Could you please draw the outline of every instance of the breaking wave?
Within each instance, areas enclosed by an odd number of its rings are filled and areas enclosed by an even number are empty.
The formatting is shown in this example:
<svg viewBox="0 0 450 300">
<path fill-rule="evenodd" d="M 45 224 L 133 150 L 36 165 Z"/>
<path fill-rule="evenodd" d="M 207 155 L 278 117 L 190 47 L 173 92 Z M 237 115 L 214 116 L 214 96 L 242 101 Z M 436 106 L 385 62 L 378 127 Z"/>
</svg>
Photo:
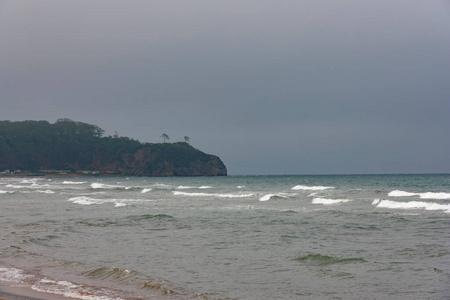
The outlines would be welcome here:
<svg viewBox="0 0 450 300">
<path fill-rule="evenodd" d="M 438 192 L 431 192 L 417 193 L 413 193 L 399 190 L 395 190 L 388 193 L 388 196 L 393 197 L 405 197 L 418 196 L 422 199 L 434 199 L 441 200 L 450 199 L 450 193 Z"/>
<path fill-rule="evenodd" d="M 20 283 L 29 278 L 33 277 L 32 275 L 28 275 L 26 274 L 21 270 L 16 268 L 12 268 L 0 267 L 0 281 L 6 281 Z"/>
<path fill-rule="evenodd" d="M 448 213 L 450 213 L 450 204 L 443 204 L 426 202 L 416 201 L 404 202 L 400 202 L 388 200 L 375 199 L 372 203 L 372 205 L 376 205 L 378 209 L 379 208 L 403 209 L 414 209 L 437 210 L 443 210 Z"/>
<path fill-rule="evenodd" d="M 92 183 L 91 186 L 94 189 L 109 189 L 126 188 L 123 186 L 110 185 L 99 183 Z"/>
<path fill-rule="evenodd" d="M 193 186 L 183 186 L 181 185 L 176 188 L 178 189 L 195 189 L 195 187 Z"/>
<path fill-rule="evenodd" d="M 345 199 L 333 199 L 319 198 L 315 198 L 312 200 L 312 204 L 332 205 L 336 204 L 349 202 L 353 200 Z"/>
<path fill-rule="evenodd" d="M 69 181 L 63 181 L 62 185 L 63 184 L 69 184 L 76 185 L 85 184 L 86 182 Z"/>
<path fill-rule="evenodd" d="M 245 198 L 254 196 L 254 194 L 234 194 L 206 193 L 190 193 L 186 192 L 174 191 L 173 194 L 176 195 L 188 196 L 195 197 L 210 197 L 229 198 Z"/>
<path fill-rule="evenodd" d="M 315 191 L 331 189 L 335 188 L 334 187 L 324 186 L 311 186 L 297 185 L 292 188 L 292 190 L 300 190 Z"/>
<path fill-rule="evenodd" d="M 73 197 L 68 200 L 68 201 L 81 205 L 99 205 L 109 203 L 113 203 L 115 207 L 123 207 L 127 205 L 128 205 L 128 203 L 143 201 L 140 199 L 103 199 L 93 198 L 85 196 L 76 196 L 78 197 Z"/>
<path fill-rule="evenodd" d="M 261 197 L 260 197 L 259 201 L 267 201 L 273 199 L 284 199 L 290 197 L 288 196 L 293 196 L 297 194 L 280 193 L 276 194 L 267 194 Z"/>
</svg>

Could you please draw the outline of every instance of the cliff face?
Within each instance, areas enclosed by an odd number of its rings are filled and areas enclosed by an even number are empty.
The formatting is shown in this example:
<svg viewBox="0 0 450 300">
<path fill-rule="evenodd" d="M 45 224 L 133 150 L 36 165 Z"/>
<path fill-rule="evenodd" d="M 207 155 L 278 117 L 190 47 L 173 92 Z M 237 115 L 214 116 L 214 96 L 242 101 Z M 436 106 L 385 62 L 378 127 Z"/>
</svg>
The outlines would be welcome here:
<svg viewBox="0 0 450 300">
<path fill-rule="evenodd" d="M 127 153 L 121 154 L 120 159 L 108 162 L 104 162 L 100 153 L 95 154 L 96 158 L 92 165 L 88 166 L 88 169 L 95 170 L 106 173 L 122 173 L 127 175 L 140 176 L 168 177 L 171 176 L 227 176 L 227 168 L 218 156 L 206 154 L 192 147 L 185 143 L 176 143 L 174 144 L 156 144 L 151 147 L 144 147 L 133 153 Z"/>
<path fill-rule="evenodd" d="M 137 176 L 227 176 L 227 169 L 219 157 L 212 155 L 208 155 L 196 150 L 197 153 L 184 153 L 185 149 L 178 149 L 177 153 L 169 153 L 171 158 L 168 157 L 168 153 L 164 151 L 156 151 L 150 147 L 146 147 L 139 150 L 133 155 L 123 155 L 123 164 L 120 168 L 126 173 L 130 173 Z"/>
</svg>

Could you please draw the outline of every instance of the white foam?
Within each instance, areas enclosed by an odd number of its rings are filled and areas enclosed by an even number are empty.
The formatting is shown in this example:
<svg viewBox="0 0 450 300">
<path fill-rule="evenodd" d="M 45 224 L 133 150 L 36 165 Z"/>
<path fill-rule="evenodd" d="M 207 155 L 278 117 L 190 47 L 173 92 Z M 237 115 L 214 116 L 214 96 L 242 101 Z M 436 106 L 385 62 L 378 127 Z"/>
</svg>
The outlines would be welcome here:
<svg viewBox="0 0 450 300">
<path fill-rule="evenodd" d="M 382 200 L 383 199 L 374 199 L 371 204 L 374 205 L 375 205 L 379 204 Z"/>
<path fill-rule="evenodd" d="M 51 186 L 47 184 L 40 185 L 36 183 L 34 183 L 28 186 L 20 185 L 9 184 L 5 186 L 7 187 L 10 188 L 22 189 L 27 188 L 35 189 L 36 188 L 46 188 Z"/>
<path fill-rule="evenodd" d="M 104 295 L 96 295 L 88 286 L 80 285 L 71 282 L 65 281 L 58 281 L 47 279 L 43 279 L 34 284 L 31 288 L 36 291 L 40 292 L 53 294 L 60 295 L 65 297 L 86 300 L 123 300 L 122 298 L 116 297 L 112 297 Z"/>
<path fill-rule="evenodd" d="M 55 192 L 51 190 L 38 190 L 35 192 L 49 194 L 54 194 Z"/>
<path fill-rule="evenodd" d="M 110 189 L 119 188 L 123 188 L 123 186 L 110 185 L 99 183 L 92 183 L 91 186 L 92 188 L 97 189 Z"/>
<path fill-rule="evenodd" d="M 274 194 L 268 194 L 263 196 L 258 200 L 261 201 L 266 201 L 270 200 L 273 195 L 274 197 Z"/>
<path fill-rule="evenodd" d="M 420 195 L 417 193 L 412 193 L 404 191 L 399 190 L 395 190 L 388 193 L 388 196 L 393 197 L 406 197 Z"/>
<path fill-rule="evenodd" d="M 199 189 L 210 189 L 214 187 L 211 186 L 200 186 Z"/>
<path fill-rule="evenodd" d="M 323 186 L 311 186 L 297 185 L 292 188 L 292 190 L 311 190 L 315 191 L 322 190 L 332 189 L 335 187 Z"/>
<path fill-rule="evenodd" d="M 332 205 L 342 203 L 350 202 L 352 200 L 346 199 L 333 199 L 319 198 L 315 198 L 312 200 L 312 204 L 313 204 Z"/>
<path fill-rule="evenodd" d="M 68 201 L 70 201 L 76 204 L 85 205 L 92 205 L 96 204 L 99 205 L 104 204 L 113 203 L 117 207 L 127 206 L 126 202 L 133 202 L 148 201 L 150 200 L 136 199 L 100 199 L 92 198 L 84 196 L 77 196 L 79 197 L 74 197 L 69 199 Z"/>
<path fill-rule="evenodd" d="M 20 182 L 21 184 L 34 183 L 36 182 L 36 179 L 26 179 L 24 180 L 23 180 Z"/>
<path fill-rule="evenodd" d="M 140 192 L 142 193 L 146 193 L 150 191 L 152 191 L 152 189 L 150 188 L 145 188 Z"/>
<path fill-rule="evenodd" d="M 176 191 L 174 191 L 173 194 L 175 195 L 179 195 L 197 197 L 211 197 L 230 198 L 244 198 L 253 196 L 255 194 L 225 194 L 205 193 L 191 193 Z"/>
<path fill-rule="evenodd" d="M 81 196 L 79 197 L 74 197 L 69 199 L 69 201 L 70 201 L 77 204 L 84 205 L 90 205 L 98 203 L 95 200 L 97 199 L 90 198 L 85 196 Z"/>
<path fill-rule="evenodd" d="M 69 181 L 64 181 L 63 184 L 69 184 L 76 185 L 85 184 L 86 182 Z"/>
<path fill-rule="evenodd" d="M 440 199 L 438 200 L 450 199 L 450 193 L 445 193 L 427 192 L 425 193 L 420 193 L 420 198 L 423 199 Z"/>
<path fill-rule="evenodd" d="M 169 185 L 159 183 L 155 183 L 153 186 L 156 188 L 161 189 L 167 189 L 172 187 Z"/>
<path fill-rule="evenodd" d="M 178 189 L 193 189 L 196 187 L 190 186 L 183 186 L 181 185 L 176 188 Z"/>
<path fill-rule="evenodd" d="M 34 188 L 39 188 L 50 187 L 50 185 L 46 184 L 40 185 L 36 183 L 34 183 L 29 187 Z"/>
<path fill-rule="evenodd" d="M 0 194 L 12 193 L 14 192 L 8 191 L 0 190 Z"/>
<path fill-rule="evenodd" d="M 8 188 L 14 188 L 16 189 L 29 188 L 29 186 L 25 186 L 17 185 L 9 184 L 5 186 Z"/>
<path fill-rule="evenodd" d="M 399 190 L 395 190 L 388 193 L 388 196 L 393 197 L 405 197 L 418 196 L 422 199 L 436 199 L 441 200 L 450 199 L 450 193 L 438 192 L 431 192 L 417 193 L 413 193 Z"/>
<path fill-rule="evenodd" d="M 378 203 L 377 207 L 380 208 L 403 209 L 414 209 L 437 210 L 443 210 L 447 212 L 448 213 L 450 213 L 450 204 L 445 204 L 433 203 L 417 201 L 404 202 L 400 202 L 388 200 L 382 200 Z"/>
<path fill-rule="evenodd" d="M 286 198 L 290 196 L 298 195 L 296 194 L 279 193 L 277 193 L 279 194 L 268 194 L 263 196 L 258 200 L 261 201 L 267 201 L 273 198 L 273 197 Z"/>
<path fill-rule="evenodd" d="M 237 186 L 238 189 L 241 189 L 245 187 L 246 186 Z"/>
<path fill-rule="evenodd" d="M 0 281 L 18 282 L 18 283 L 22 282 L 27 279 L 32 278 L 35 276 L 24 274 L 22 270 L 15 268 L 10 268 L 0 267 Z"/>
</svg>

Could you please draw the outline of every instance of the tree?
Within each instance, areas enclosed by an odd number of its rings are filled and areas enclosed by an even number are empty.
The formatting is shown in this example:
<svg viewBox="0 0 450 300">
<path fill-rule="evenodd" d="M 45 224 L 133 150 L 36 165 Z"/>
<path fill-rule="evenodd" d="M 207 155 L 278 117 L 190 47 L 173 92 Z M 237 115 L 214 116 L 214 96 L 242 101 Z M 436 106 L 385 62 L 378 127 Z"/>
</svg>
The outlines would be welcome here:
<svg viewBox="0 0 450 300">
<path fill-rule="evenodd" d="M 160 136 L 163 138 L 164 142 L 167 140 L 170 140 L 169 136 L 166 134 L 164 133 Z"/>
<path fill-rule="evenodd" d="M 184 136 L 184 141 L 187 143 L 189 143 L 190 139 L 188 136 Z"/>
</svg>

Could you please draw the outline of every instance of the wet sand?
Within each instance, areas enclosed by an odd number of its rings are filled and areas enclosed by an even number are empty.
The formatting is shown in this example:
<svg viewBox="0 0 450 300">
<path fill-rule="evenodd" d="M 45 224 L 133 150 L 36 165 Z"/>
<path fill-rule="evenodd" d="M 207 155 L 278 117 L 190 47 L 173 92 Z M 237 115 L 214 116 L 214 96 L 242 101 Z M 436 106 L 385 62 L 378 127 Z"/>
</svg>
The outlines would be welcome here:
<svg viewBox="0 0 450 300">
<path fill-rule="evenodd" d="M 6 282 L 0 282 L 0 300 L 73 300 L 76 298 L 69 297 L 65 297 L 61 295 L 54 294 L 35 291 L 28 286 L 20 284 L 14 283 L 10 285 Z"/>
</svg>

